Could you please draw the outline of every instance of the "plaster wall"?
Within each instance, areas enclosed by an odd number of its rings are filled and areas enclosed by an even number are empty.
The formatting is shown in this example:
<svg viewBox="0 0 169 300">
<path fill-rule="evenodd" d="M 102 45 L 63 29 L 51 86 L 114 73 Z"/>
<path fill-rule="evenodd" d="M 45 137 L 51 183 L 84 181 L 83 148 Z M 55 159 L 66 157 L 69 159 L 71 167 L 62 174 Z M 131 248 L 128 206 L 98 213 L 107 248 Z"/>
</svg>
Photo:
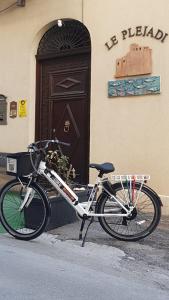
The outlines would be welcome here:
<svg viewBox="0 0 169 300">
<path fill-rule="evenodd" d="M 40 39 L 43 35 L 51 26 L 55 24 L 57 19 L 66 18 L 81 19 L 82 11 L 81 1 L 77 0 L 64 0 L 60 1 L 52 0 L 27 0 L 25 8 L 20 8 L 12 7 L 11 9 L 0 15 L 0 35 L 1 39 L 0 60 L 1 71 L 0 74 L 0 93 L 7 96 L 7 101 L 17 101 L 20 99 L 26 99 L 28 104 L 28 116 L 25 118 L 18 118 L 13 119 L 9 118 L 9 110 L 8 113 L 8 125 L 0 126 L 0 135 L 1 139 L 0 144 L 0 152 L 14 152 L 26 150 L 27 145 L 34 140 L 35 126 L 35 107 L 36 85 L 36 61 L 35 57 Z M 0 10 L 1 8 L 11 4 L 11 0 L 7 0 L 4 2 L 0 3 Z"/>
<path fill-rule="evenodd" d="M 169 140 L 168 136 L 169 122 L 169 104 L 168 100 L 169 90 L 169 76 L 168 78 L 169 62 L 168 56 L 169 50 L 169 36 L 163 43 L 151 37 L 131 37 L 123 40 L 121 36 L 121 31 L 130 28 L 134 28 L 137 26 L 149 26 L 154 28 L 154 30 L 160 29 L 169 34 L 168 14 L 169 2 L 164 0 L 160 2 L 151 0 L 135 1 L 126 1 L 122 0 L 116 1 L 107 0 L 106 2 L 94 0 L 86 0 L 84 6 L 84 20 L 90 32 L 92 41 L 92 68 L 91 94 L 92 98 L 91 115 L 91 161 L 99 162 L 106 161 L 112 161 L 116 169 L 116 173 L 127 174 L 150 174 L 151 178 L 150 185 L 154 188 L 161 194 L 169 194 Z M 110 98 L 107 97 L 107 85 L 108 81 L 114 79 L 115 71 L 116 59 L 125 55 L 129 50 L 130 43 L 137 43 L 142 46 L 149 46 L 152 50 L 153 69 L 151 75 L 159 75 L 161 78 L 161 93 L 157 95 L 138 96 Z M 104 45 L 115 34 L 119 42 L 109 51 Z"/>
</svg>

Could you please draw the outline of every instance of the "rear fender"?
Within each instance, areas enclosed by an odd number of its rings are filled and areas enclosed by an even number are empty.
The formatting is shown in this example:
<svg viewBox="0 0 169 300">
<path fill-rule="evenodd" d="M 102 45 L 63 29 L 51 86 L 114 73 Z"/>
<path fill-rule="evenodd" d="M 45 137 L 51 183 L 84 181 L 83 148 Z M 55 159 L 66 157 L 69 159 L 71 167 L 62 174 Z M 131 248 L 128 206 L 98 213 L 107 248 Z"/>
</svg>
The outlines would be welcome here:
<svg viewBox="0 0 169 300">
<path fill-rule="evenodd" d="M 163 206 L 163 204 L 160 197 L 159 196 L 155 191 L 148 186 L 146 185 L 143 186 L 149 191 L 149 192 L 153 194 L 153 195 L 157 200 L 159 202 L 160 206 Z"/>
</svg>

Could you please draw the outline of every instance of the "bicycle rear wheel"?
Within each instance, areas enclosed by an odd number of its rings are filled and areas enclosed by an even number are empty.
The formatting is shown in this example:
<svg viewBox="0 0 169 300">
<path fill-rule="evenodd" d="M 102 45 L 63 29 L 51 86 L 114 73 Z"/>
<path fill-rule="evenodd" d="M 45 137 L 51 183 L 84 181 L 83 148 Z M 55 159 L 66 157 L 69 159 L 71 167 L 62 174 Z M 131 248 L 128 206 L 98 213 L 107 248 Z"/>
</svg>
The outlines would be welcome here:
<svg viewBox="0 0 169 300">
<path fill-rule="evenodd" d="M 18 239 L 23 240 L 30 240 L 35 238 L 39 236 L 44 230 L 47 224 L 50 212 L 50 208 L 45 194 L 43 190 L 37 183 L 33 182 L 29 184 L 30 192 L 29 199 L 27 204 L 20 212 L 20 208 L 23 202 L 26 193 L 28 189 L 28 179 L 20 179 L 22 180 L 15 179 L 6 184 L 0 193 L 0 217 L 2 224 L 8 233 Z"/>
<path fill-rule="evenodd" d="M 133 194 L 129 196 L 130 191 L 126 182 L 122 186 L 120 182 L 113 185 L 112 186 L 115 196 L 125 202 L 122 204 L 128 208 L 128 204 L 127 202 L 129 197 L 134 197 L 133 202 L 137 201 L 136 206 L 133 210 L 130 216 L 126 217 L 121 216 L 103 217 L 99 217 L 99 221 L 103 229 L 110 235 L 120 240 L 129 241 L 136 241 L 140 239 L 144 238 L 154 231 L 158 224 L 160 220 L 161 214 L 161 204 L 158 198 L 157 194 L 144 185 L 139 184 L 141 183 L 135 183 L 134 190 Z M 125 212 L 115 200 L 110 198 L 107 194 L 103 193 L 101 194 L 99 201 L 97 213 L 103 213 L 110 212 L 123 213 Z"/>
</svg>

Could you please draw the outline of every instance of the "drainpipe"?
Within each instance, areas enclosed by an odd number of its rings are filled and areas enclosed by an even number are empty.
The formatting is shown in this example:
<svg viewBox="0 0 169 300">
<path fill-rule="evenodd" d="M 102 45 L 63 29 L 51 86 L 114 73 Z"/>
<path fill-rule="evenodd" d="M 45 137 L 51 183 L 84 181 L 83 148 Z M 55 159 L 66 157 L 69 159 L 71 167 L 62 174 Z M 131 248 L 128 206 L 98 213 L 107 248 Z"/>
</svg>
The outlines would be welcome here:
<svg viewBox="0 0 169 300">
<path fill-rule="evenodd" d="M 84 0 L 82 0 L 82 23 L 84 23 Z"/>
</svg>

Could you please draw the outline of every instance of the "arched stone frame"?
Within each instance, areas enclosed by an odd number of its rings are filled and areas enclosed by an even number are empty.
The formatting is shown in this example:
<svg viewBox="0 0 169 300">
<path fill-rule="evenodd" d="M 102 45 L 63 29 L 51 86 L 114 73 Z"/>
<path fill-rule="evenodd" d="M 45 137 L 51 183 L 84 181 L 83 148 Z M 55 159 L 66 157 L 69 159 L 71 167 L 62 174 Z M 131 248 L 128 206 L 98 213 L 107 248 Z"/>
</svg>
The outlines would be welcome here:
<svg viewBox="0 0 169 300">
<path fill-rule="evenodd" d="M 43 106 L 41 101 L 42 95 L 42 88 L 40 85 L 41 69 L 43 61 L 50 60 L 60 57 L 76 56 L 79 54 L 87 53 L 91 56 L 91 44 L 90 35 L 86 27 L 79 21 L 71 19 L 62 20 L 63 24 L 61 28 L 57 25 L 57 22 L 46 31 L 40 40 L 38 48 L 36 57 L 37 61 L 37 79 L 36 92 L 37 90 L 36 99 L 36 139 L 42 139 L 45 137 L 51 138 L 51 134 L 48 129 L 48 134 L 42 132 L 41 127 L 45 128 L 50 127 L 49 122 L 51 121 L 46 119 L 46 108 L 43 113 L 42 106 Z M 89 103 L 87 112 L 88 118 L 86 125 L 88 136 L 86 139 L 86 151 L 87 155 L 86 164 L 86 178 L 88 178 L 89 149 L 90 143 L 90 92 L 88 90 L 88 99 Z M 43 123 L 43 126 L 41 125 L 42 120 L 47 120 Z M 90 82 L 88 82 L 89 90 L 90 90 L 90 86 Z M 91 65 L 91 58 L 89 63 Z"/>
</svg>

